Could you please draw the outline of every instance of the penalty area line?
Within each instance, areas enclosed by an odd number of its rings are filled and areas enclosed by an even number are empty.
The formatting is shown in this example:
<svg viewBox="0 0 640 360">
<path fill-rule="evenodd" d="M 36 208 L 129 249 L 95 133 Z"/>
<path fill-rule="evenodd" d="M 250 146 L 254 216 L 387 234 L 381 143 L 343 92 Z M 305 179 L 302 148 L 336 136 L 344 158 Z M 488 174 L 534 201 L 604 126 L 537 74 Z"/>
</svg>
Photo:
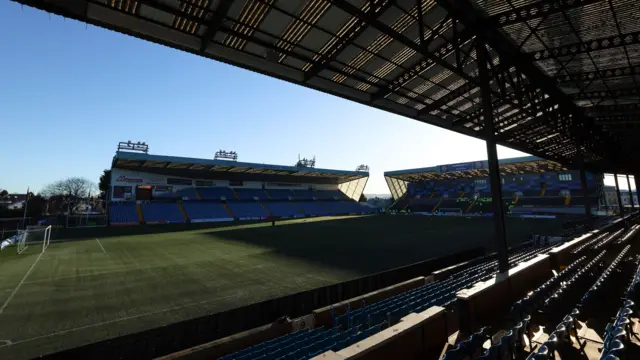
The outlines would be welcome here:
<svg viewBox="0 0 640 360">
<path fill-rule="evenodd" d="M 41 257 L 44 253 L 45 252 L 41 252 L 36 259 L 29 269 L 20 282 L 12 292 L 4 303 L 0 309 L 0 315 L 1 315 L 15 295 L 23 284 Z"/>
<path fill-rule="evenodd" d="M 108 255 L 106 251 L 102 245 L 98 238 L 95 238 L 95 239 L 98 243 L 103 252 Z"/>
</svg>

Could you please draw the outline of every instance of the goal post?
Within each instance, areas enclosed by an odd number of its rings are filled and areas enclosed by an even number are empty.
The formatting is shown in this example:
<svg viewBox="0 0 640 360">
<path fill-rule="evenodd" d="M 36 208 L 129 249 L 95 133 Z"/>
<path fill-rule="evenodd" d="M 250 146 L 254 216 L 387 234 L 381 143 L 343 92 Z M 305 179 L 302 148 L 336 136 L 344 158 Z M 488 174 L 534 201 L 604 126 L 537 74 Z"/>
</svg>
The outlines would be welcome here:
<svg viewBox="0 0 640 360">
<path fill-rule="evenodd" d="M 52 227 L 50 225 L 45 227 L 41 226 L 37 226 L 29 227 L 24 231 L 23 236 L 23 240 L 25 248 L 31 244 L 39 246 L 41 241 L 42 245 L 42 253 L 46 250 L 50 243 L 51 231 Z M 19 244 L 18 248 L 20 248 L 20 242 Z"/>
<path fill-rule="evenodd" d="M 17 243 L 16 245 L 17 249 L 17 253 L 20 254 L 26 250 L 28 246 L 26 240 L 26 234 L 23 230 L 23 232 L 21 232 L 16 235 L 17 239 Z"/>
</svg>

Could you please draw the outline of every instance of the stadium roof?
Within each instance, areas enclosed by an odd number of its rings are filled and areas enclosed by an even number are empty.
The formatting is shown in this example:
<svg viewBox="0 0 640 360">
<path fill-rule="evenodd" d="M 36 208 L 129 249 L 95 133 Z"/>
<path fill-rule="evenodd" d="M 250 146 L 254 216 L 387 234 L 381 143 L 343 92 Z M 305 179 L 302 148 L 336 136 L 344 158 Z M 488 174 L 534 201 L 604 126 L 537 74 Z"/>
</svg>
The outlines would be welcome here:
<svg viewBox="0 0 640 360">
<path fill-rule="evenodd" d="M 591 170 L 625 173 L 638 171 L 634 158 L 639 152 L 635 140 L 640 134 L 639 74 L 640 64 L 640 2 L 633 0 L 397 0 L 310 0 L 292 1 L 260 0 L 75 0 L 16 0 L 23 4 L 255 71 L 479 138 L 495 137 L 499 144 L 566 164 L 584 163 Z M 485 104 L 492 103 L 495 133 L 491 134 L 485 129 L 480 83 L 490 97 Z M 489 64 L 486 81 L 480 81 L 477 54 Z"/>
<path fill-rule="evenodd" d="M 247 179 L 268 176 L 272 178 L 288 176 L 290 181 L 296 180 L 305 181 L 309 179 L 324 180 L 330 179 L 337 183 L 341 183 L 368 177 L 370 173 L 362 171 L 349 171 L 274 165 L 261 164 L 222 160 L 203 159 L 156 155 L 130 152 L 118 151 L 112 160 L 112 168 L 180 176 L 201 178 L 205 179 L 225 177 L 230 174 Z"/>
<path fill-rule="evenodd" d="M 464 163 L 441 165 L 437 166 L 422 168 L 402 170 L 385 172 L 383 176 L 387 177 L 410 182 L 424 180 L 445 180 L 463 178 L 485 177 L 489 175 L 487 160 Z M 567 171 L 566 167 L 558 163 L 532 156 L 526 156 L 499 160 L 499 167 L 501 175 L 528 173 L 540 173 L 550 171 Z"/>
</svg>

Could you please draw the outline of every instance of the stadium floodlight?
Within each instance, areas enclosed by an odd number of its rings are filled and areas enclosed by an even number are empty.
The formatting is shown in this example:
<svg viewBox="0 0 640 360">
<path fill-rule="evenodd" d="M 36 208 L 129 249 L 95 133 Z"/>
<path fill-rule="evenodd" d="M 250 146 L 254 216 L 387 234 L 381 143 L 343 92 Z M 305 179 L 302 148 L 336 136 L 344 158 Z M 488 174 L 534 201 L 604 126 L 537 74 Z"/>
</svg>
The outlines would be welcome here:
<svg viewBox="0 0 640 360">
<path fill-rule="evenodd" d="M 315 168 L 316 162 L 316 160 L 315 155 L 312 159 L 302 158 L 301 160 L 300 155 L 298 155 L 298 160 L 295 166 L 297 167 L 308 168 Z"/>
<path fill-rule="evenodd" d="M 214 160 L 226 160 L 237 161 L 238 159 L 238 154 L 234 151 L 230 151 L 220 150 L 216 152 L 214 156 Z"/>
<path fill-rule="evenodd" d="M 117 150 L 120 151 L 132 151 L 139 152 L 148 153 L 149 149 L 149 146 L 145 143 L 147 142 L 133 142 L 130 140 L 126 141 L 128 142 L 120 142 L 119 141 Z"/>
</svg>

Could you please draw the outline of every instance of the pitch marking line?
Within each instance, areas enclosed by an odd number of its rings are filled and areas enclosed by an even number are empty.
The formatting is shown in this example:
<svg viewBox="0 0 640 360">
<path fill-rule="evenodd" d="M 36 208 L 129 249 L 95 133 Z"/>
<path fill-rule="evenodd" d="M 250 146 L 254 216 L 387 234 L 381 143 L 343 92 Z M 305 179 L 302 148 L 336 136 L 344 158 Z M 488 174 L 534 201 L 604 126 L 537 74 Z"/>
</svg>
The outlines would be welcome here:
<svg viewBox="0 0 640 360">
<path fill-rule="evenodd" d="M 188 304 L 165 309 L 140 314 L 111 320 L 102 322 L 69 329 L 35 337 L 12 342 L 6 340 L 4 345 L 0 344 L 0 348 L 6 347 L 23 343 L 64 334 L 76 331 L 83 330 L 95 327 L 106 325 L 117 322 L 129 320 L 141 317 L 158 314 L 163 312 L 179 310 L 185 308 L 201 305 L 215 301 L 231 298 L 241 297 L 245 294 L 240 293 L 236 294 L 212 299 L 211 299 L 195 303 Z"/>
<path fill-rule="evenodd" d="M 22 279 L 7 299 L 0 309 L 0 315 L 1 315 L 17 292 L 25 281 L 28 276 L 35 266 L 44 252 L 41 252 L 36 259 L 32 265 Z"/>
<path fill-rule="evenodd" d="M 103 252 L 108 255 L 101 243 L 98 238 L 95 238 L 95 239 L 98 243 Z"/>
<path fill-rule="evenodd" d="M 7 346 L 12 344 L 11 340 L 0 340 L 0 344 L 4 343 L 4 345 L 0 345 L 0 347 L 3 346 Z"/>
</svg>

